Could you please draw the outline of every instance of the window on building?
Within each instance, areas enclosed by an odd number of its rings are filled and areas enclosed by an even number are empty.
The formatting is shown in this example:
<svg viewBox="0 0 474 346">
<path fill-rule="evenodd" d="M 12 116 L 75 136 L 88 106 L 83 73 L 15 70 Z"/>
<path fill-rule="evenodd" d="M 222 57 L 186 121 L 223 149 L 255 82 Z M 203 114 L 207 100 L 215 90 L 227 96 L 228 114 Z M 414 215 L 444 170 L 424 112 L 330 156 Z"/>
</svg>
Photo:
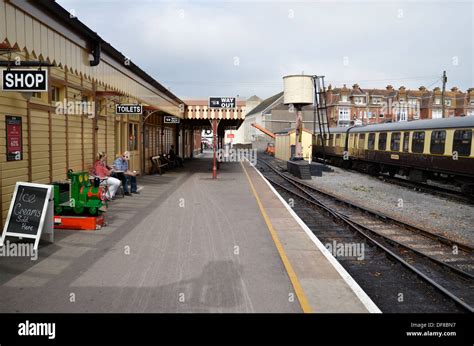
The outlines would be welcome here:
<svg viewBox="0 0 474 346">
<path fill-rule="evenodd" d="M 380 133 L 379 135 L 378 146 L 378 150 L 386 150 L 387 138 L 387 133 Z"/>
<path fill-rule="evenodd" d="M 416 131 L 418 132 L 414 132 L 412 136 L 412 152 L 415 153 L 423 153 L 424 149 L 425 133 L 424 131 Z"/>
<path fill-rule="evenodd" d="M 349 108 L 339 108 L 339 120 L 343 120 L 347 121 L 350 120 Z"/>
<path fill-rule="evenodd" d="M 52 102 L 60 102 L 61 100 L 61 88 L 56 86 L 52 86 L 51 91 L 51 96 Z"/>
<path fill-rule="evenodd" d="M 474 99 L 471 99 L 470 102 L 471 105 L 474 105 Z"/>
<path fill-rule="evenodd" d="M 408 114 L 407 109 L 400 109 L 400 110 L 397 114 L 397 121 L 407 121 L 407 116 Z"/>
<path fill-rule="evenodd" d="M 445 99 L 445 105 L 449 107 L 450 107 L 452 103 L 451 99 Z"/>
<path fill-rule="evenodd" d="M 399 100 L 400 103 L 405 103 L 405 98 L 401 97 Z"/>
<path fill-rule="evenodd" d="M 375 98 L 372 98 L 372 103 L 375 104 L 380 104 L 381 102 L 381 98 L 377 97 L 373 97 Z"/>
<path fill-rule="evenodd" d="M 431 154 L 444 154 L 445 147 L 446 131 L 442 130 L 444 131 L 433 131 L 431 135 L 430 150 Z"/>
<path fill-rule="evenodd" d="M 467 116 L 474 116 L 474 110 L 468 110 L 467 112 Z"/>
<path fill-rule="evenodd" d="M 358 96 L 354 98 L 354 103 L 357 104 L 365 104 L 365 97 Z"/>
<path fill-rule="evenodd" d="M 442 110 L 440 109 L 432 109 L 432 119 L 438 119 L 442 118 Z"/>
<path fill-rule="evenodd" d="M 409 140 L 410 132 L 404 132 L 403 143 L 403 152 L 408 152 L 409 150 Z"/>
<path fill-rule="evenodd" d="M 441 104 L 441 99 L 439 98 L 435 98 L 434 103 L 434 104 L 439 105 Z"/>
<path fill-rule="evenodd" d="M 348 100 L 348 99 L 347 95 L 341 95 L 341 101 L 343 102 L 347 102 Z"/>
<path fill-rule="evenodd" d="M 379 118 L 384 118 L 384 114 L 379 114 Z"/>
<path fill-rule="evenodd" d="M 340 134 L 336 134 L 335 139 L 335 146 L 341 146 L 341 142 L 340 144 L 341 141 L 340 138 L 341 140 L 341 136 Z"/>
<path fill-rule="evenodd" d="M 369 133 L 368 138 L 368 140 L 367 149 L 372 150 L 375 148 L 375 133 Z"/>
<path fill-rule="evenodd" d="M 91 114 L 93 110 L 92 105 L 91 103 L 90 105 L 90 99 L 87 95 L 83 95 L 81 98 L 81 108 L 82 114 Z"/>
<path fill-rule="evenodd" d="M 453 147 L 453 151 L 457 152 L 459 156 L 470 156 L 471 152 L 472 134 L 472 130 L 457 130 L 454 132 Z"/>
<path fill-rule="evenodd" d="M 42 98 L 42 93 L 40 92 L 33 92 L 32 95 L 33 98 L 40 99 Z"/>
<path fill-rule="evenodd" d="M 390 147 L 391 151 L 400 151 L 400 150 L 401 132 L 395 132 L 391 134 L 391 142 Z"/>
<path fill-rule="evenodd" d="M 129 123 L 128 126 L 128 144 L 129 142 L 128 149 L 130 151 L 134 151 L 138 150 L 138 124 Z"/>
</svg>

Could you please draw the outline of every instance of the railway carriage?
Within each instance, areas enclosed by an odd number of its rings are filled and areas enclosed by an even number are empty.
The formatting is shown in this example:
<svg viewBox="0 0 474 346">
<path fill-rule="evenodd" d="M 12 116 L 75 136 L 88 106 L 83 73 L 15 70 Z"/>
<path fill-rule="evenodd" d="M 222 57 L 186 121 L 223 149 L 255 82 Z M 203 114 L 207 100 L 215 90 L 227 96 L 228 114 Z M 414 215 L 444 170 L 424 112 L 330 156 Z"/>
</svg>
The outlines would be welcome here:
<svg viewBox="0 0 474 346">
<path fill-rule="evenodd" d="M 412 181 L 424 181 L 428 179 L 448 181 L 460 186 L 465 194 L 474 195 L 474 143 L 473 139 L 474 117 L 457 117 L 451 118 L 421 120 L 406 122 L 389 123 L 360 126 L 332 128 L 324 143 L 324 156 L 333 164 L 348 168 L 352 168 L 372 174 L 382 173 L 406 175 Z M 313 148 L 313 156 L 323 158 L 322 136 L 316 133 L 316 138 Z"/>
</svg>

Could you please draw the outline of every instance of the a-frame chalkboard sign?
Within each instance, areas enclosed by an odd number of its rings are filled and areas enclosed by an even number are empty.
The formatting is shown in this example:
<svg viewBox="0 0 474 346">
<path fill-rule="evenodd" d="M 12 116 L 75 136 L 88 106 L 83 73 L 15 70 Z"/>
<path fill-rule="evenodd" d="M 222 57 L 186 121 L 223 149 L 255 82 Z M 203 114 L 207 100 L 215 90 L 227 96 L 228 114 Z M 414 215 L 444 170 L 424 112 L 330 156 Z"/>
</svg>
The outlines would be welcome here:
<svg viewBox="0 0 474 346">
<path fill-rule="evenodd" d="M 52 199 L 52 186 L 40 184 L 24 182 L 18 182 L 17 181 L 7 217 L 0 240 L 0 246 L 3 246 L 6 237 L 14 237 L 35 239 L 34 248 L 37 251 L 40 238 L 53 242 L 54 241 L 53 214 L 54 205 Z"/>
</svg>

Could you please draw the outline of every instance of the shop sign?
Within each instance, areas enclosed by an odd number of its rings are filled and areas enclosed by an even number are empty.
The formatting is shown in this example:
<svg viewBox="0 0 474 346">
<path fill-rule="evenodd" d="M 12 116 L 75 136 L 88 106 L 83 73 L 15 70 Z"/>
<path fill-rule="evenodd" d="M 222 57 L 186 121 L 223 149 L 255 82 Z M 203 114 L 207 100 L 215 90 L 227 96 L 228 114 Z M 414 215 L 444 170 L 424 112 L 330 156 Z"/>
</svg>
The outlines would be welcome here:
<svg viewBox="0 0 474 346">
<path fill-rule="evenodd" d="M 31 92 L 44 92 L 48 91 L 48 70 L 16 70 L 18 69 L 10 70 L 2 70 L 2 87 L 3 91 Z"/>
</svg>

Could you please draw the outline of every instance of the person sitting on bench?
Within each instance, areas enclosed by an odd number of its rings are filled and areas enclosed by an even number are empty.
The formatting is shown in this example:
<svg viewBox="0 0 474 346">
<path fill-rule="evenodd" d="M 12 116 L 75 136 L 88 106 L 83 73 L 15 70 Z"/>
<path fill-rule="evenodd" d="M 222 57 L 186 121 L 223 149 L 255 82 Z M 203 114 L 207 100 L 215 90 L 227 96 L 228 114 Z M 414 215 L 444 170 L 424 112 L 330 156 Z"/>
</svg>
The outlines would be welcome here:
<svg viewBox="0 0 474 346">
<path fill-rule="evenodd" d="M 108 168 L 105 162 L 107 155 L 103 152 L 98 152 L 96 156 L 96 161 L 92 171 L 93 175 L 101 180 L 100 185 L 107 185 L 107 191 L 105 197 L 108 201 L 112 200 L 115 194 L 121 183 L 119 179 L 111 177 L 112 170 Z"/>
<path fill-rule="evenodd" d="M 181 167 L 183 167 L 183 161 L 181 157 L 177 156 L 174 150 L 174 145 L 171 145 L 169 152 L 169 155 L 170 161 L 174 163 L 174 165 L 178 165 Z"/>
<path fill-rule="evenodd" d="M 128 162 L 130 159 L 130 152 L 126 151 L 114 161 L 115 170 L 121 173 L 120 177 L 122 178 L 122 183 L 125 195 L 130 196 L 134 193 L 135 194 L 140 194 L 137 190 L 137 182 L 136 178 L 137 172 L 129 170 Z M 128 190 L 128 187 L 130 183 L 131 194 Z"/>
</svg>

